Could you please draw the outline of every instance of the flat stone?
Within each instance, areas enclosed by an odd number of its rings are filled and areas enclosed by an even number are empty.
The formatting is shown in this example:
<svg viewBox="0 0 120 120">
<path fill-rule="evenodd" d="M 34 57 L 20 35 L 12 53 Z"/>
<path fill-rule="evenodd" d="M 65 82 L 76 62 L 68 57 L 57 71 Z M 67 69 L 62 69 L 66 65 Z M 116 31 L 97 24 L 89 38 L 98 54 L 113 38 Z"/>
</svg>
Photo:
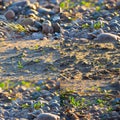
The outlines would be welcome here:
<svg viewBox="0 0 120 120">
<path fill-rule="evenodd" d="M 49 113 L 42 113 L 44 114 L 40 114 L 37 119 L 38 120 L 60 120 L 60 117 L 57 115 L 56 115 Z"/>
<path fill-rule="evenodd" d="M 43 39 L 44 37 L 45 36 L 41 33 L 35 33 L 37 32 L 33 33 L 32 34 L 32 38 L 35 39 Z"/>
<path fill-rule="evenodd" d="M 30 18 L 24 18 L 20 20 L 19 20 L 21 25 L 23 25 L 27 26 L 28 25 L 33 26 L 34 22 L 34 19 Z"/>
<path fill-rule="evenodd" d="M 54 15 L 55 13 L 55 12 L 46 8 L 40 7 L 38 9 L 39 14 L 45 14 Z"/>
<path fill-rule="evenodd" d="M 29 5 L 29 1 L 27 0 L 23 0 L 25 1 L 19 1 L 15 2 L 10 6 L 19 6 L 23 7 L 27 5 L 28 3 Z"/>
<path fill-rule="evenodd" d="M 114 34 L 108 33 L 102 33 L 98 35 L 97 38 L 98 39 L 95 39 L 96 42 L 101 43 L 111 43 L 109 42 L 113 43 L 117 43 L 118 41 L 119 39 L 120 41 L 120 37 Z"/>
</svg>

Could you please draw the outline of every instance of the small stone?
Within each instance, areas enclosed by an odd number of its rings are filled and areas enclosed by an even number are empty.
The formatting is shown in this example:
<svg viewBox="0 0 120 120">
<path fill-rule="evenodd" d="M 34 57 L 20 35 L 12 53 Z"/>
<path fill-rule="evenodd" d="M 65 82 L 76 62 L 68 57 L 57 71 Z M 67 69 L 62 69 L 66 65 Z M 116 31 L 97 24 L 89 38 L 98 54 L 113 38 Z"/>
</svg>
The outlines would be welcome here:
<svg viewBox="0 0 120 120">
<path fill-rule="evenodd" d="M 38 99 L 36 98 L 40 97 L 40 93 L 36 91 L 37 92 L 33 92 L 31 95 L 32 99 Z"/>
<path fill-rule="evenodd" d="M 115 98 L 112 102 L 115 104 L 119 104 L 120 102 L 120 98 Z"/>
<path fill-rule="evenodd" d="M 40 80 L 35 84 L 38 85 L 42 85 L 46 82 L 44 80 Z"/>
<path fill-rule="evenodd" d="M 41 90 L 40 92 L 42 93 L 43 97 L 51 96 L 51 93 L 47 90 Z"/>
<path fill-rule="evenodd" d="M 35 39 L 41 39 L 41 41 L 44 37 L 42 33 L 32 33 L 32 38 Z"/>
<path fill-rule="evenodd" d="M 40 22 L 35 21 L 34 24 L 34 26 L 40 30 L 41 31 L 42 30 L 42 26 Z"/>
<path fill-rule="evenodd" d="M 34 22 L 34 19 L 30 18 L 24 18 L 20 20 L 19 20 L 21 25 L 23 25 L 27 26 L 28 25 L 33 26 Z"/>
<path fill-rule="evenodd" d="M 24 32 L 20 32 L 20 33 L 21 36 L 25 36 L 26 33 Z"/>
<path fill-rule="evenodd" d="M 60 27 L 59 23 L 52 23 L 53 28 L 54 32 L 56 32 L 60 33 Z"/>
<path fill-rule="evenodd" d="M 116 22 L 112 22 L 111 24 L 110 22 L 110 27 L 116 27 L 120 28 L 120 24 Z"/>
<path fill-rule="evenodd" d="M 120 2 L 119 0 L 116 4 L 116 9 L 120 9 Z"/>
<path fill-rule="evenodd" d="M 49 1 L 53 4 L 59 4 L 59 0 L 51 0 Z"/>
<path fill-rule="evenodd" d="M 92 32 L 92 34 L 97 35 L 103 33 L 104 33 L 103 29 L 98 29 L 100 30 L 96 30 Z"/>
<path fill-rule="evenodd" d="M 41 109 L 37 110 L 34 110 L 32 113 L 32 114 L 37 115 L 42 114 L 40 113 L 44 113 L 45 112 Z"/>
<path fill-rule="evenodd" d="M 34 17 L 34 19 L 37 14 L 38 16 L 38 12 L 36 10 L 25 8 L 29 10 L 24 11 L 24 13 L 23 14 Z"/>
<path fill-rule="evenodd" d="M 0 20 L 1 20 L 5 21 L 6 19 L 7 18 L 3 15 L 0 15 Z"/>
<path fill-rule="evenodd" d="M 26 117 L 30 120 L 34 120 L 32 119 L 36 118 L 36 115 L 32 114 L 33 113 L 28 113 L 28 117 Z"/>
<path fill-rule="evenodd" d="M 42 27 L 42 32 L 46 34 L 51 33 L 53 33 L 54 32 L 51 22 L 47 20 L 48 21 L 43 22 Z"/>
<path fill-rule="evenodd" d="M 98 35 L 97 38 L 96 40 L 95 38 L 95 42 L 100 43 L 111 43 L 109 42 L 113 43 L 117 43 L 118 41 L 119 39 L 120 41 L 120 37 L 114 34 L 108 33 L 102 33 Z"/>
<path fill-rule="evenodd" d="M 118 117 L 119 115 L 119 113 L 115 111 L 112 111 L 111 115 L 112 113 L 112 116 L 114 116 Z"/>
<path fill-rule="evenodd" d="M 48 15 L 46 14 L 50 15 L 54 15 L 55 13 L 55 12 L 48 9 L 44 8 L 40 6 L 40 9 L 39 7 L 38 11 L 41 16 L 41 14 L 45 14 Z"/>
<path fill-rule="evenodd" d="M 7 111 L 6 111 L 3 113 L 5 114 L 3 115 L 8 117 L 9 116 L 9 112 Z"/>
<path fill-rule="evenodd" d="M 56 89 L 60 89 L 60 82 L 56 82 L 55 90 Z"/>
<path fill-rule="evenodd" d="M 49 106 L 43 106 L 42 108 L 44 112 L 50 112 L 51 110 Z"/>
<path fill-rule="evenodd" d="M 29 5 L 29 1 L 27 0 L 23 0 L 25 1 L 21 1 L 15 2 L 11 5 L 14 6 L 19 6 L 23 7 L 27 5 L 28 3 Z"/>
<path fill-rule="evenodd" d="M 6 19 L 10 20 L 15 18 L 15 12 L 13 10 L 9 10 L 3 15 L 7 18 Z"/>
<path fill-rule="evenodd" d="M 54 102 L 53 102 L 49 104 L 51 105 L 49 106 L 54 107 L 58 107 L 59 109 L 60 105 L 61 104 Z"/>
<path fill-rule="evenodd" d="M 44 114 L 40 114 L 37 119 L 38 120 L 60 120 L 60 117 L 57 115 L 56 115 L 49 113 L 42 113 Z"/>
<path fill-rule="evenodd" d="M 45 98 L 47 101 L 53 100 L 51 99 L 53 98 L 49 96 Z"/>
<path fill-rule="evenodd" d="M 52 20 L 55 22 L 61 21 L 60 20 L 60 16 L 56 16 L 58 15 L 54 16 Z"/>
</svg>

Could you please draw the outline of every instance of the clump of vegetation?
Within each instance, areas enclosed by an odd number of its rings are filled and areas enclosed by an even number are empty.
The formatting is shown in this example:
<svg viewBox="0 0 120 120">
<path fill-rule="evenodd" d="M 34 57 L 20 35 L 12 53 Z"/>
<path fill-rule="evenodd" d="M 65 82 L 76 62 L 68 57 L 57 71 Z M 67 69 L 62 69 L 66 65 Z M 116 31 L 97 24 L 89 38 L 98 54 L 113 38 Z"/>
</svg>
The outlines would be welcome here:
<svg viewBox="0 0 120 120">
<path fill-rule="evenodd" d="M 9 88 L 13 88 L 16 84 L 13 82 L 9 80 L 7 80 L 3 82 L 0 82 L 0 88 L 4 90 L 8 90 Z"/>
<path fill-rule="evenodd" d="M 87 23 L 83 24 L 82 23 L 82 28 L 85 29 L 89 28 L 91 26 Z"/>
<path fill-rule="evenodd" d="M 44 104 L 39 102 L 38 102 L 34 104 L 34 109 L 38 110 L 39 109 L 44 106 Z"/>
<path fill-rule="evenodd" d="M 27 29 L 23 26 L 19 24 L 11 23 L 7 23 L 7 25 L 6 23 L 7 27 L 14 31 L 19 32 L 27 32 Z"/>
<path fill-rule="evenodd" d="M 70 0 L 66 0 L 60 3 L 60 8 L 64 10 L 68 10 L 74 7 L 75 5 L 75 3 Z"/>
<path fill-rule="evenodd" d="M 82 109 L 83 109 L 90 105 L 91 104 L 90 101 L 85 98 L 84 97 L 80 98 L 79 99 L 74 96 L 74 91 L 72 90 L 68 90 L 64 91 L 61 91 L 60 96 L 61 106 L 66 106 L 65 102 L 66 104 L 66 100 L 68 103 L 68 107 L 69 105 L 75 108 Z"/>
<path fill-rule="evenodd" d="M 99 21 L 95 23 L 93 24 L 95 25 L 93 25 L 95 29 L 98 29 L 104 27 L 104 23 L 102 23 Z"/>
<path fill-rule="evenodd" d="M 84 5 L 86 7 L 90 7 L 96 5 L 94 3 L 89 1 L 83 0 L 80 2 L 80 5 Z"/>
<path fill-rule="evenodd" d="M 27 103 L 22 104 L 21 107 L 25 109 L 33 107 L 33 108 L 37 110 L 44 106 L 44 104 L 39 102 L 37 102 L 33 104 L 33 106 Z"/>
<path fill-rule="evenodd" d="M 22 104 L 21 107 L 25 109 L 32 107 L 27 103 L 24 104 Z"/>
<path fill-rule="evenodd" d="M 70 104 L 74 107 L 82 108 L 86 108 L 87 104 L 85 103 L 86 101 L 86 99 L 84 98 L 79 99 L 81 100 L 76 100 L 76 98 L 72 96 L 69 96 Z"/>
<path fill-rule="evenodd" d="M 23 66 L 21 62 L 19 60 L 18 63 L 18 68 L 21 69 L 23 68 Z"/>
</svg>

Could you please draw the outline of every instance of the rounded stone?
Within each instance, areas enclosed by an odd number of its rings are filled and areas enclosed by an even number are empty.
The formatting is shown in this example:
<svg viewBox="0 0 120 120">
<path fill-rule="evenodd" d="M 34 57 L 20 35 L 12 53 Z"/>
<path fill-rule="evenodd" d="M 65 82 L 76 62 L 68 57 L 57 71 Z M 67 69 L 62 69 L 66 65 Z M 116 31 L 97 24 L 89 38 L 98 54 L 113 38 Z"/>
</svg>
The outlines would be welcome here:
<svg viewBox="0 0 120 120">
<path fill-rule="evenodd" d="M 53 33 L 54 32 L 51 22 L 47 20 L 48 21 L 43 22 L 42 27 L 42 32 L 46 34 L 51 33 Z"/>
<path fill-rule="evenodd" d="M 44 114 L 40 114 L 37 119 L 38 120 L 60 120 L 60 117 L 57 115 L 56 115 L 49 113 L 42 113 Z"/>
<path fill-rule="evenodd" d="M 9 10 L 3 15 L 7 18 L 6 19 L 10 20 L 15 18 L 15 12 L 13 10 Z"/>
<path fill-rule="evenodd" d="M 20 24 L 23 25 L 27 26 L 28 25 L 33 26 L 34 24 L 34 19 L 30 18 L 24 18 L 20 20 Z"/>
<path fill-rule="evenodd" d="M 34 32 L 36 33 L 32 33 L 32 38 L 35 39 L 41 39 L 42 40 L 44 36 L 43 35 L 42 33 L 38 33 Z"/>
<path fill-rule="evenodd" d="M 118 40 L 120 37 L 114 34 L 108 33 L 102 33 L 98 35 L 97 38 L 98 39 L 95 39 L 96 42 L 101 43 L 111 43 L 109 42 L 114 43 L 118 42 Z"/>
</svg>

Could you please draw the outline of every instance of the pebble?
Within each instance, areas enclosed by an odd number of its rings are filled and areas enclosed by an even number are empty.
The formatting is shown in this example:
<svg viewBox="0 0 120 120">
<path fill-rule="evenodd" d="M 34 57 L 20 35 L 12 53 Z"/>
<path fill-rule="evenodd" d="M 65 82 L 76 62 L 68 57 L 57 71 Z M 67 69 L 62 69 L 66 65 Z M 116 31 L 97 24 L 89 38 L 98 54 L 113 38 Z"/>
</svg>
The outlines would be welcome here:
<svg viewBox="0 0 120 120">
<path fill-rule="evenodd" d="M 59 4 L 59 0 L 51 0 L 49 1 L 53 4 L 57 4 L 55 5 Z"/>
<path fill-rule="evenodd" d="M 119 104 L 120 102 L 120 98 L 116 98 L 111 102 L 114 104 Z"/>
<path fill-rule="evenodd" d="M 44 80 L 40 80 L 35 84 L 38 85 L 42 85 L 46 82 Z"/>
<path fill-rule="evenodd" d="M 39 31 L 43 30 L 42 29 L 42 24 L 40 22 L 36 21 L 35 20 L 34 25 L 37 29 L 38 28 Z"/>
<path fill-rule="evenodd" d="M 51 33 L 55 32 L 54 31 L 53 26 L 52 28 L 52 23 L 51 22 L 47 20 L 48 21 L 43 22 L 42 25 L 42 32 L 46 34 Z"/>
<path fill-rule="evenodd" d="M 51 93 L 47 90 L 41 90 L 40 93 L 42 93 L 43 97 L 51 96 Z"/>
<path fill-rule="evenodd" d="M 117 2 L 116 3 L 116 9 L 120 9 L 120 1 L 119 1 Z"/>
<path fill-rule="evenodd" d="M 34 24 L 34 19 L 32 18 L 22 18 L 24 19 L 19 19 L 19 23 L 24 26 L 30 25 L 31 26 L 35 25 Z"/>
<path fill-rule="evenodd" d="M 42 113 L 44 114 L 40 114 L 37 118 L 36 120 L 60 120 L 60 117 L 57 115 L 56 115 L 49 113 Z"/>
<path fill-rule="evenodd" d="M 60 33 L 60 27 L 59 23 L 52 23 L 52 25 L 54 32 L 56 32 Z"/>
<path fill-rule="evenodd" d="M 8 10 L 4 15 L 8 21 L 9 20 L 16 18 L 15 17 L 15 12 L 12 10 Z"/>
<path fill-rule="evenodd" d="M 21 13 L 24 7 L 28 4 L 29 4 L 29 1 L 27 0 L 23 0 L 25 1 L 18 1 L 14 2 L 10 5 L 8 7 L 9 10 L 12 10 L 17 14 Z"/>
<path fill-rule="evenodd" d="M 32 38 L 34 39 L 38 39 L 43 40 L 44 36 L 43 34 L 39 32 L 40 33 L 35 33 L 37 32 L 33 33 L 32 34 Z"/>
<path fill-rule="evenodd" d="M 37 115 L 42 114 L 40 113 L 44 113 L 45 112 L 41 109 L 37 110 L 34 110 L 32 113 L 32 114 Z"/>
<path fill-rule="evenodd" d="M 40 16 L 41 14 L 48 15 L 46 14 L 50 15 L 54 15 L 55 13 L 55 12 L 50 10 L 46 8 L 40 7 L 38 10 Z"/>
<path fill-rule="evenodd" d="M 98 39 L 95 39 L 96 42 L 101 43 L 111 43 L 109 42 L 114 43 L 118 42 L 119 38 L 120 40 L 120 37 L 114 34 L 108 33 L 102 33 L 98 35 L 97 38 Z"/>
</svg>

